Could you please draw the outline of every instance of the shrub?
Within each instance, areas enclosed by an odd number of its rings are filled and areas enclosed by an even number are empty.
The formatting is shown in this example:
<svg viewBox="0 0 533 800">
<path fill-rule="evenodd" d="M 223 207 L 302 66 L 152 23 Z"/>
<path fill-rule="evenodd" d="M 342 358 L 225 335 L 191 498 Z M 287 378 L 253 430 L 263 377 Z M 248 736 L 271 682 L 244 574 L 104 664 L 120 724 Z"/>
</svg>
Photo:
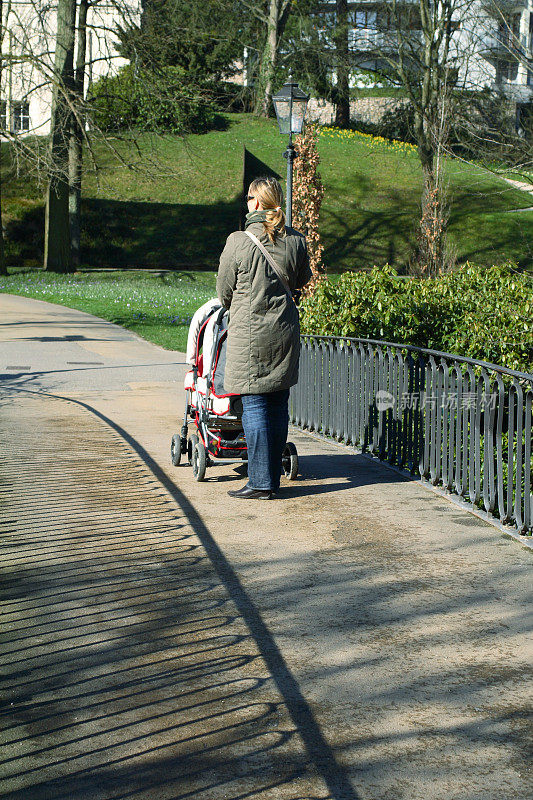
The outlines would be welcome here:
<svg viewBox="0 0 533 800">
<path fill-rule="evenodd" d="M 215 83 L 211 95 L 217 109 L 223 112 L 245 113 L 249 113 L 253 110 L 254 98 L 254 93 L 253 88 L 249 86 L 245 86 L 228 81 L 222 81 Z"/>
<path fill-rule="evenodd" d="M 388 139 L 398 140 L 416 144 L 416 139 L 414 135 L 414 110 L 411 102 L 399 103 L 396 108 L 391 109 L 385 112 L 381 119 L 376 125 L 376 130 L 378 134 Z"/>
<path fill-rule="evenodd" d="M 116 131 L 130 128 L 178 134 L 204 132 L 217 126 L 218 118 L 215 104 L 204 87 L 188 84 L 183 70 L 178 67 L 168 67 L 163 71 L 156 73 L 146 69 L 136 69 L 131 65 L 126 65 L 115 75 L 102 77 L 90 88 L 89 101 L 94 124 L 103 131 Z"/>
<path fill-rule="evenodd" d="M 533 139 L 533 101 L 519 104 L 517 118 L 515 105 L 506 97 L 489 90 L 476 92 L 453 92 L 447 116 L 449 127 L 447 143 L 452 152 L 465 158 L 491 162 L 502 162 L 510 167 L 530 163 L 531 146 Z M 378 122 L 371 123 L 358 121 L 353 124 L 357 130 L 390 139 L 416 144 L 414 132 L 414 109 L 411 102 L 404 102 L 387 111 Z"/>
<path fill-rule="evenodd" d="M 450 114 L 450 142 L 455 152 L 465 157 L 489 162 L 493 161 L 502 162 L 509 166 L 522 166 L 530 162 L 533 137 L 533 103 L 515 105 L 507 96 L 488 90 L 470 93 L 457 93 L 454 97 L 453 113 Z"/>
<path fill-rule="evenodd" d="M 318 334 L 380 339 L 439 350 L 490 362 L 513 369 L 528 372 L 533 372 L 533 296 L 531 275 L 518 273 L 513 265 L 482 267 L 467 263 L 444 275 L 426 279 L 400 278 L 392 267 L 374 267 L 370 272 L 349 272 L 342 275 L 337 282 L 324 281 L 317 286 L 315 293 L 301 303 L 302 332 Z"/>
<path fill-rule="evenodd" d="M 322 254 L 324 249 L 319 232 L 319 222 L 320 210 L 324 194 L 324 188 L 318 169 L 320 159 L 317 148 L 319 135 L 319 129 L 317 123 L 307 123 L 303 132 L 297 138 L 295 143 L 298 154 L 295 166 L 294 179 L 294 191 L 292 207 L 295 227 L 306 236 L 308 248 L 310 266 L 313 277 L 304 290 L 306 294 L 312 292 L 323 276 Z"/>
</svg>

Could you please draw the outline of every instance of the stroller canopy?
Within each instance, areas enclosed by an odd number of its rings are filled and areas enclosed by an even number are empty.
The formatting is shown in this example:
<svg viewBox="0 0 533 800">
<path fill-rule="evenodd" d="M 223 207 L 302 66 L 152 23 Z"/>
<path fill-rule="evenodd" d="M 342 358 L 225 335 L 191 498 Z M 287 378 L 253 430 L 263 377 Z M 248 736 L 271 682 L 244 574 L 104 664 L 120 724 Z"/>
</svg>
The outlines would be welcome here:
<svg viewBox="0 0 533 800">
<path fill-rule="evenodd" d="M 213 394 L 220 397 L 226 395 L 224 387 L 224 375 L 226 358 L 227 329 L 229 314 L 217 299 L 212 299 L 202 306 L 194 315 L 190 325 L 187 345 L 186 362 L 197 368 L 198 375 L 211 380 Z"/>
</svg>

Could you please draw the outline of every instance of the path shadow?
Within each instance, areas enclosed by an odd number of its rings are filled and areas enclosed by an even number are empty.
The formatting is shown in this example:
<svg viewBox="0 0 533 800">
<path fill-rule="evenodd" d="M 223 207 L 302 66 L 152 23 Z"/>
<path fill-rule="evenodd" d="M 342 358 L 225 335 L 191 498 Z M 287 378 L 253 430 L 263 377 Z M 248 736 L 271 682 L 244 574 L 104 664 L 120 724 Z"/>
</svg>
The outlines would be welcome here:
<svg viewBox="0 0 533 800">
<path fill-rule="evenodd" d="M 5 755 L 2 784 L 11 800 L 84 800 L 133 797 L 150 790 L 159 797 L 239 800 L 286 787 L 290 797 L 305 800 L 311 795 L 297 791 L 301 780 L 325 786 L 330 800 L 358 800 L 359 796 L 336 757 L 260 613 L 233 568 L 190 502 L 144 449 L 127 431 L 86 402 L 15 388 L 19 410 L 22 398 L 46 398 L 67 403 L 93 416 L 76 417 L 68 443 L 60 434 L 67 421 L 44 411 L 38 428 L 16 438 L 25 448 L 37 437 L 41 445 L 31 463 L 12 458 L 7 469 L 19 487 L 33 483 L 28 500 L 12 500 L 19 532 L 13 541 L 3 538 L 3 591 L 7 621 L 2 652 L 4 708 L 0 711 L 8 725 L 9 752 Z M 102 474 L 119 477 L 119 485 L 107 486 Z M 56 500 L 53 514 L 46 510 L 50 495 Z M 153 481 L 167 493 L 144 487 Z"/>
<path fill-rule="evenodd" d="M 293 482 L 282 479 L 281 487 L 274 500 L 285 500 L 336 493 L 368 485 L 387 484 L 410 481 L 410 477 L 391 471 L 371 462 L 363 455 L 348 452 L 336 455 L 326 455 L 322 453 L 315 455 L 299 455 L 299 470 L 297 479 Z M 227 466 L 214 462 L 213 466 L 208 469 L 205 482 L 230 483 L 246 481 L 246 475 L 235 472 L 219 474 L 210 471 L 218 466 L 227 470 Z M 188 469 L 188 464 L 182 464 L 178 469 Z M 328 481 L 325 483 L 318 483 L 318 481 Z"/>
<path fill-rule="evenodd" d="M 88 337 L 84 335 L 65 335 L 61 336 L 45 336 L 23 337 L 19 337 L 18 341 L 29 341 L 50 342 L 68 342 L 91 341 L 103 341 L 102 339 L 95 337 Z"/>
</svg>

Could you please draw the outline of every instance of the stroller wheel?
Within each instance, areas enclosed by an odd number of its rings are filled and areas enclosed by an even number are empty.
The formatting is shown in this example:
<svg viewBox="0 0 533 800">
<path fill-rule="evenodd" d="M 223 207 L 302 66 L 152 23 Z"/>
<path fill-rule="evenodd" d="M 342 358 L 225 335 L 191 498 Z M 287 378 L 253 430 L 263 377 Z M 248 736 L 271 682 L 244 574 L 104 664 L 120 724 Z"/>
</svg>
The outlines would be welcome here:
<svg viewBox="0 0 533 800">
<path fill-rule="evenodd" d="M 181 457 L 181 446 L 180 435 L 176 434 L 172 436 L 171 447 L 171 460 L 173 465 L 177 467 L 180 463 Z"/>
<path fill-rule="evenodd" d="M 187 444 L 187 452 L 188 462 L 192 467 L 193 461 L 193 452 L 195 447 L 199 440 L 197 436 L 194 434 L 189 437 Z"/>
<path fill-rule="evenodd" d="M 205 447 L 196 437 L 193 437 L 197 439 L 192 448 L 192 462 L 193 474 L 196 480 L 200 482 L 204 480 L 207 466 L 207 459 Z"/>
<path fill-rule="evenodd" d="M 287 442 L 284 449 L 282 457 L 282 465 L 284 473 L 288 480 L 295 480 L 298 472 L 298 454 L 295 445 L 291 442 Z"/>
</svg>

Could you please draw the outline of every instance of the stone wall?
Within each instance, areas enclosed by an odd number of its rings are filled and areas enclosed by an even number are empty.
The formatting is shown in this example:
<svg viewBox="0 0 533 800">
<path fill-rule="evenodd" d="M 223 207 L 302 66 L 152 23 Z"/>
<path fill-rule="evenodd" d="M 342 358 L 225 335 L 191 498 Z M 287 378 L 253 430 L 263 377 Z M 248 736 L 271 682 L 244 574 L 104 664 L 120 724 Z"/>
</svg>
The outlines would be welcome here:
<svg viewBox="0 0 533 800">
<path fill-rule="evenodd" d="M 382 97 L 361 97 L 350 102 L 350 117 L 353 122 L 378 123 L 387 112 L 395 109 L 408 101 L 404 98 Z M 335 114 L 335 107 L 331 102 L 321 99 L 311 98 L 308 105 L 307 118 L 312 121 L 327 125 L 334 124 Z"/>
<path fill-rule="evenodd" d="M 333 104 L 323 99 L 311 98 L 309 101 L 306 114 L 307 119 L 312 122 L 318 122 L 323 125 L 329 125 L 333 124 L 335 112 Z"/>
<path fill-rule="evenodd" d="M 354 100 L 350 104 L 351 119 L 355 122 L 376 123 L 380 122 L 383 117 L 387 112 L 396 110 L 401 106 L 408 102 L 406 98 L 382 97 L 366 97 Z"/>
</svg>

